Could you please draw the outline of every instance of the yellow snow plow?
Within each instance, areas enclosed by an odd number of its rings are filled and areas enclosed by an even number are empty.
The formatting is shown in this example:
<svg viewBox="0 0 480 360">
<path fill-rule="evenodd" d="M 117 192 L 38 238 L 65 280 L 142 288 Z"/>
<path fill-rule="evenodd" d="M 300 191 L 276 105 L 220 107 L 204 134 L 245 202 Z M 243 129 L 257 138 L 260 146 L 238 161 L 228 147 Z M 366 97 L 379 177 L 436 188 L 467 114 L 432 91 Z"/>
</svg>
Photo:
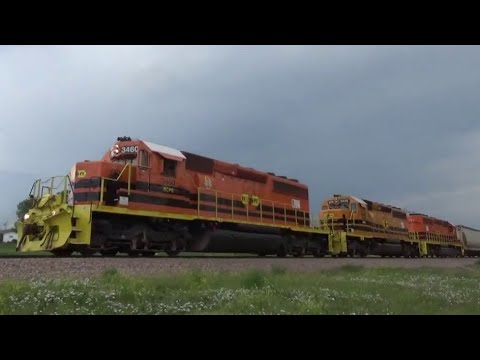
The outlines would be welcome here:
<svg viewBox="0 0 480 360">
<path fill-rule="evenodd" d="M 69 204 L 69 196 L 72 190 L 71 184 L 68 176 L 56 176 L 44 182 L 37 180 L 33 185 L 29 195 L 31 202 L 30 208 L 27 214 L 25 214 L 23 220 L 16 223 L 16 227 L 18 236 L 17 251 L 25 252 L 36 251 L 50 251 L 60 253 L 62 248 L 66 246 L 69 238 L 73 230 L 74 210 L 73 206 Z"/>
</svg>

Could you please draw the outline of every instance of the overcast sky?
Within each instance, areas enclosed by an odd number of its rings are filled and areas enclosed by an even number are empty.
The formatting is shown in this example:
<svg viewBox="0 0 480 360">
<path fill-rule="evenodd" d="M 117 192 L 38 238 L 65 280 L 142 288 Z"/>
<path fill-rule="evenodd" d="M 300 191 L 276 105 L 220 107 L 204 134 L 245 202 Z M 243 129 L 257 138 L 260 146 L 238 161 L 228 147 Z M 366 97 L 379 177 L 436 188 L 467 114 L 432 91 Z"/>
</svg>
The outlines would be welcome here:
<svg viewBox="0 0 480 360">
<path fill-rule="evenodd" d="M 311 212 L 318 212 L 322 200 L 334 193 L 347 193 L 444 218 L 454 223 L 480 228 L 480 47 L 475 46 L 1 46 L 0 54 L 0 222 L 14 221 L 16 204 L 27 195 L 35 178 L 66 174 L 76 161 L 99 159 L 118 137 L 125 135 L 295 178 L 309 185 Z"/>
</svg>

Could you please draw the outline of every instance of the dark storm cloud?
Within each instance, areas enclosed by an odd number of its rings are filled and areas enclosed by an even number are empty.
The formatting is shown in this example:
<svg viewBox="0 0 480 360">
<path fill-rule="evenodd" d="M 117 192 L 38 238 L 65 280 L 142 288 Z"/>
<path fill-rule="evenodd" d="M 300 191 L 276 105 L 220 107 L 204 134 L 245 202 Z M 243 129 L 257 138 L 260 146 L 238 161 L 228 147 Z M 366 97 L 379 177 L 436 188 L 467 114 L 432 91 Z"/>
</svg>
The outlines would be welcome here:
<svg viewBox="0 0 480 360">
<path fill-rule="evenodd" d="M 9 175 L 0 174 L 1 189 L 9 188 L 9 197 L 1 208 L 0 217 L 12 217 L 14 205 L 29 191 L 24 179 L 67 173 L 75 161 L 99 158 L 119 135 L 128 135 L 295 178 L 309 184 L 312 211 L 318 212 L 321 200 L 333 193 L 349 193 L 477 226 L 476 210 L 480 195 L 476 180 L 479 176 L 480 125 L 477 95 L 480 89 L 480 72 L 476 71 L 480 58 L 480 47 L 412 47 L 378 46 L 327 47 L 323 46 L 301 47 L 243 46 L 183 47 L 34 47 L 4 48 L 0 55 L 0 171 L 9 171 Z M 16 173 L 22 173 L 22 183 L 12 180 Z"/>
</svg>

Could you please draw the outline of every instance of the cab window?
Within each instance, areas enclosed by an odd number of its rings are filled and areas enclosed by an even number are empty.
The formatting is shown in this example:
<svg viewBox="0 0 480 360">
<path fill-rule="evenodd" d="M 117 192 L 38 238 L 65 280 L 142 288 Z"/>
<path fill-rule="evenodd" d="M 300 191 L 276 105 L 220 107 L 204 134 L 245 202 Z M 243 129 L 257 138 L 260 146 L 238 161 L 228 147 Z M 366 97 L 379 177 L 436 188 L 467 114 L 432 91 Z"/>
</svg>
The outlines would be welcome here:
<svg viewBox="0 0 480 360">
<path fill-rule="evenodd" d="M 117 163 L 125 165 L 128 164 L 135 165 L 133 166 L 137 165 L 138 159 L 136 158 L 132 159 L 111 159 L 112 164 L 113 163 Z"/>
<path fill-rule="evenodd" d="M 177 162 L 173 160 L 165 159 L 164 160 L 164 169 L 163 174 L 164 176 L 175 177 L 176 175 L 176 168 Z"/>
<path fill-rule="evenodd" d="M 139 166 L 142 167 L 150 167 L 150 161 L 149 163 L 150 158 L 149 154 L 147 151 L 143 150 L 141 150 L 139 154 Z"/>
</svg>

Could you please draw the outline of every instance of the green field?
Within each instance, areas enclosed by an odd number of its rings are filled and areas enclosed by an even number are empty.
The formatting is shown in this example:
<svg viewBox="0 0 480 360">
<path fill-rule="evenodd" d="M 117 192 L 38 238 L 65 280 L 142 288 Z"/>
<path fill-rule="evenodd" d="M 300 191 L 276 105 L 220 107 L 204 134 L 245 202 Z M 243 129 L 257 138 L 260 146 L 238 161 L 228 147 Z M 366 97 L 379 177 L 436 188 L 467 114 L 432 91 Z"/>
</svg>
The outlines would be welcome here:
<svg viewBox="0 0 480 360">
<path fill-rule="evenodd" d="M 52 254 L 48 252 L 36 252 L 28 253 L 16 252 L 16 243 L 0 243 L 0 256 L 51 256 Z"/>
<path fill-rule="evenodd" d="M 7 314 L 480 314 L 480 266 L 474 266 L 471 270 L 389 269 L 370 269 L 348 266 L 338 270 L 316 273 L 287 273 L 283 268 L 274 268 L 271 272 L 211 273 L 198 272 L 159 277 L 132 278 L 123 276 L 113 269 L 96 278 L 77 280 L 50 280 L 25 282 L 11 281 L 0 283 L 0 314 Z"/>
</svg>

